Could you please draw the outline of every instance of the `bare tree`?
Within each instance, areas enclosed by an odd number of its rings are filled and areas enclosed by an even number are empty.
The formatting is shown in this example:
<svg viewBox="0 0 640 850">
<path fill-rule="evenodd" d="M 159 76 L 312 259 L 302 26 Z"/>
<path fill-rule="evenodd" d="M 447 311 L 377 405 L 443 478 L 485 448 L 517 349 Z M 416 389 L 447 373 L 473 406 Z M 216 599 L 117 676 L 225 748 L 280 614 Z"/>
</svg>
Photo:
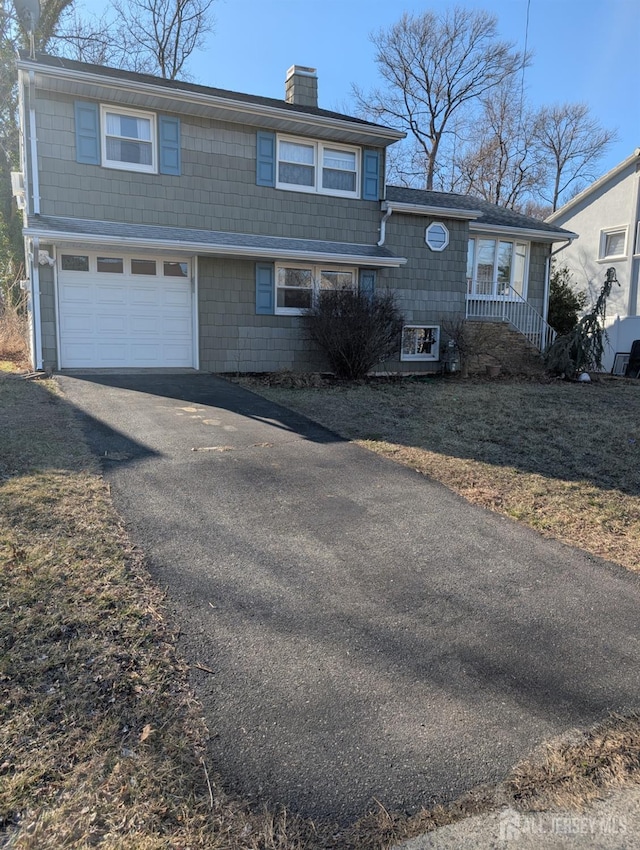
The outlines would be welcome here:
<svg viewBox="0 0 640 850">
<path fill-rule="evenodd" d="M 550 107 L 545 107 L 540 110 L 536 124 L 535 135 L 543 155 L 548 161 L 553 173 L 553 179 L 548 191 L 542 194 L 543 198 L 551 204 L 553 212 L 558 208 L 560 198 L 578 182 L 595 178 L 594 167 L 616 137 L 616 130 L 608 130 L 602 127 L 597 120 L 591 117 L 589 107 L 583 103 L 566 103 Z"/>
<path fill-rule="evenodd" d="M 147 70 L 168 79 L 175 79 L 180 75 L 184 76 L 184 66 L 194 50 L 202 46 L 205 35 L 213 29 L 211 10 L 214 0 L 127 0 L 114 0 L 113 6 L 116 12 L 118 36 L 121 42 L 126 44 L 131 56 L 135 57 L 137 70 Z"/>
<path fill-rule="evenodd" d="M 157 67 L 155 62 L 141 47 L 137 42 L 133 42 L 129 32 L 122 25 L 105 14 L 99 17 L 81 17 L 77 14 L 67 19 L 55 38 L 55 45 L 58 53 L 74 60 L 94 64 L 119 68 L 144 73 L 153 73 Z"/>
<path fill-rule="evenodd" d="M 454 160 L 454 169 L 457 174 L 457 186 L 461 191 L 479 196 L 490 202 L 520 211 L 532 197 L 536 197 L 547 181 L 548 173 L 545 162 L 539 155 L 534 130 L 536 124 L 534 115 L 524 109 L 521 95 L 511 81 L 506 81 L 482 100 L 482 111 L 476 123 L 473 141 L 464 146 L 461 152 Z"/>
<path fill-rule="evenodd" d="M 380 120 L 385 120 L 408 132 L 424 162 L 424 187 L 432 190 L 439 165 L 439 158 L 446 134 L 452 131 L 454 117 L 463 106 L 472 107 L 477 100 L 522 68 L 527 59 L 513 49 L 513 44 L 498 40 L 496 18 L 488 13 L 456 7 L 439 16 L 430 11 L 417 16 L 406 14 L 388 30 L 381 30 L 372 36 L 379 72 L 387 84 L 384 90 L 377 90 L 367 95 L 354 87 L 355 98 L 362 111 Z"/>
</svg>

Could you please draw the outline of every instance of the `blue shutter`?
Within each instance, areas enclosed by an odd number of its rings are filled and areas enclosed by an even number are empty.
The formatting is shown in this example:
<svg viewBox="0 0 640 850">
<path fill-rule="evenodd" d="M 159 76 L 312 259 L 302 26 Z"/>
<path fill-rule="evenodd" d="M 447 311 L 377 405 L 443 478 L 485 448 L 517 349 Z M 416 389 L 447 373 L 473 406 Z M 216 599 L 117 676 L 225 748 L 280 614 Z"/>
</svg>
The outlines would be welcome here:
<svg viewBox="0 0 640 850">
<path fill-rule="evenodd" d="M 274 267 L 273 263 L 256 263 L 256 314 L 263 315 L 270 315 L 274 314 Z"/>
<path fill-rule="evenodd" d="M 379 187 L 380 155 L 380 151 L 377 150 L 365 149 L 363 153 L 363 165 L 362 198 L 365 200 L 372 200 L 377 201 L 380 197 Z"/>
<path fill-rule="evenodd" d="M 367 269 L 360 269 L 359 276 L 359 292 L 366 295 L 372 299 L 375 291 L 376 272 L 375 270 Z"/>
<path fill-rule="evenodd" d="M 274 132 L 260 131 L 257 134 L 256 178 L 256 184 L 262 186 L 275 187 L 276 163 L 276 137 Z"/>
<path fill-rule="evenodd" d="M 98 165 L 100 161 L 99 117 L 97 104 L 88 102 L 76 101 L 75 108 L 76 161 L 80 163 Z"/>
<path fill-rule="evenodd" d="M 174 175 L 180 175 L 181 171 L 181 151 L 180 118 L 160 114 L 159 119 L 159 171 L 161 174 Z"/>
</svg>

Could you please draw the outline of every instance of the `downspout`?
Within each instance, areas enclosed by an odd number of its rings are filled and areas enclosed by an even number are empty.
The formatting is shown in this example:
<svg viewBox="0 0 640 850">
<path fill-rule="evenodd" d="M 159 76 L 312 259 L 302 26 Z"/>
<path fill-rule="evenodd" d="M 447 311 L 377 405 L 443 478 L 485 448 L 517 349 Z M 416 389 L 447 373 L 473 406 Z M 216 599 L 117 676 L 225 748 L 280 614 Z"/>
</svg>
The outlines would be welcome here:
<svg viewBox="0 0 640 850">
<path fill-rule="evenodd" d="M 548 324 L 548 312 L 550 288 L 550 273 L 551 261 L 554 255 L 570 245 L 576 237 L 571 237 L 566 240 L 566 242 L 550 253 L 545 261 L 544 297 L 543 304 L 543 319 L 546 324 Z"/>
<path fill-rule="evenodd" d="M 42 335 L 40 301 L 39 258 L 39 237 L 34 237 L 31 244 L 30 261 L 31 287 L 30 287 L 32 319 L 33 323 L 34 357 L 34 367 L 37 372 L 43 370 L 42 345 Z"/>
<path fill-rule="evenodd" d="M 388 203 L 384 203 L 383 208 L 385 209 L 385 213 L 381 221 L 380 228 L 380 240 L 376 243 L 381 248 L 384 244 L 386 236 L 386 222 L 390 217 L 393 211 L 392 206 Z"/>
<path fill-rule="evenodd" d="M 35 95 L 35 75 L 34 71 L 29 71 L 29 128 L 31 160 L 31 182 L 33 194 L 33 215 L 40 215 L 40 203 L 39 180 L 38 158 L 36 128 Z"/>
</svg>

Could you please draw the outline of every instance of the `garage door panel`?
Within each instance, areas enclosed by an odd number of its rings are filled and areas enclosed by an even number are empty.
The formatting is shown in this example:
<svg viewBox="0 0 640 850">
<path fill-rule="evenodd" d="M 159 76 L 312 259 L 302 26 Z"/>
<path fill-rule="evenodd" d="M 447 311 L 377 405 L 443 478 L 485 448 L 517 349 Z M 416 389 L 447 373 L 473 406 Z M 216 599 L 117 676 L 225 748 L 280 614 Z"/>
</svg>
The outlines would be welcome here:
<svg viewBox="0 0 640 850">
<path fill-rule="evenodd" d="M 125 316 L 109 315 L 100 315 L 96 317 L 96 334 L 100 335 L 107 334 L 109 335 L 116 334 L 126 339 L 127 333 L 127 320 Z"/>
<path fill-rule="evenodd" d="M 130 302 L 132 307 L 160 307 L 162 300 L 162 292 L 158 286 L 133 287 L 129 293 Z"/>
<path fill-rule="evenodd" d="M 174 317 L 164 317 L 162 323 L 162 331 L 164 334 L 185 336 L 190 334 L 191 322 L 190 317 L 172 316 Z"/>
<path fill-rule="evenodd" d="M 117 286 L 110 284 L 97 284 L 95 288 L 96 296 L 96 303 L 102 305 L 126 305 L 128 301 L 128 295 L 126 287 L 122 286 Z"/>
<path fill-rule="evenodd" d="M 76 303 L 92 303 L 95 297 L 91 285 L 83 283 L 64 283 L 60 289 L 60 300 L 62 304 L 69 303 L 71 304 Z"/>
<path fill-rule="evenodd" d="M 129 324 L 130 326 L 130 331 L 135 334 L 152 334 L 155 336 L 160 336 L 162 332 L 162 320 L 160 316 L 131 316 Z"/>
<path fill-rule="evenodd" d="M 173 287 L 168 287 L 164 292 L 164 305 L 171 307 L 177 307 L 190 308 L 191 304 L 191 288 L 188 284 L 179 288 Z"/>
<path fill-rule="evenodd" d="M 63 335 L 70 334 L 82 336 L 83 335 L 89 336 L 93 334 L 95 326 L 95 316 L 91 313 L 63 313 L 61 320 L 61 332 Z"/>
<path fill-rule="evenodd" d="M 167 279 L 160 275 L 143 282 L 129 275 L 103 275 L 94 271 L 88 272 L 74 272 L 59 270 L 59 294 L 61 367 L 66 368 L 151 367 L 193 366 L 193 298 L 190 280 Z"/>
</svg>

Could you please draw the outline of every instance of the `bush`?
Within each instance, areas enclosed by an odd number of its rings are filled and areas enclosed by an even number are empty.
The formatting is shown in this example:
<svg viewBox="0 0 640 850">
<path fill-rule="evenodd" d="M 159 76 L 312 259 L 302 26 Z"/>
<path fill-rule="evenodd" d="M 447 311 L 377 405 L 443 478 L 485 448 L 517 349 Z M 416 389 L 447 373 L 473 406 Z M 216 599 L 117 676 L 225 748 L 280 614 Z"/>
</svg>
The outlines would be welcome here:
<svg viewBox="0 0 640 850">
<path fill-rule="evenodd" d="M 363 378 L 375 366 L 399 351 L 403 322 L 403 317 L 396 304 L 394 295 L 390 292 L 377 293 L 373 295 L 347 290 L 328 290 L 322 292 L 315 305 L 306 316 L 306 325 L 311 337 L 325 353 L 332 371 L 340 378 L 354 380 Z"/>
<path fill-rule="evenodd" d="M 556 375 L 572 378 L 583 372 L 602 370 L 605 342 L 607 338 L 605 327 L 606 315 L 606 303 L 614 283 L 618 284 L 615 268 L 611 267 L 606 272 L 605 279 L 596 303 L 577 323 L 568 333 L 558 336 L 545 355 L 545 360 L 548 371 Z"/>
<path fill-rule="evenodd" d="M 554 261 L 550 278 L 548 322 L 557 332 L 560 337 L 571 332 L 578 323 L 579 315 L 587 305 L 588 297 L 585 292 L 576 292 L 573 287 L 571 271 L 565 266 L 557 267 Z"/>
</svg>

